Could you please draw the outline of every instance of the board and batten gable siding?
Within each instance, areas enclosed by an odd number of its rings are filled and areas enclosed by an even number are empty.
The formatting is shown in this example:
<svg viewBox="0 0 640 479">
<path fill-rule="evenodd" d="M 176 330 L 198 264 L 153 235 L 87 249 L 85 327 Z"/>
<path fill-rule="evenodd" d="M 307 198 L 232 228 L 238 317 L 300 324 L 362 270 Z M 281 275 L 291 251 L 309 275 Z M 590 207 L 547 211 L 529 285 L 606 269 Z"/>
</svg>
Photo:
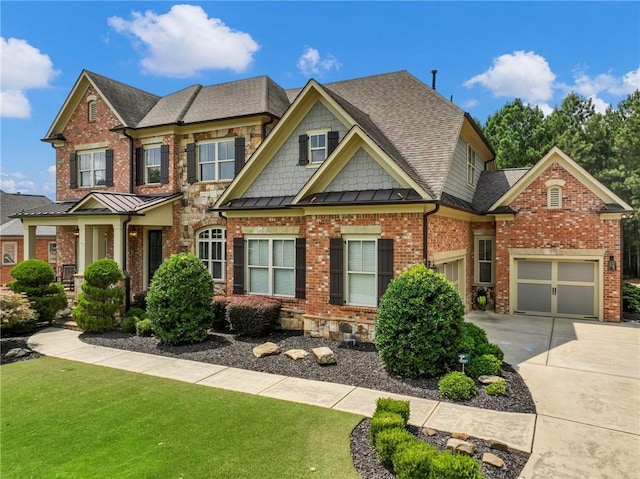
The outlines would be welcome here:
<svg viewBox="0 0 640 479">
<path fill-rule="evenodd" d="M 297 194 L 315 172 L 316 168 L 298 164 L 299 156 L 299 136 L 305 134 L 311 130 L 325 129 L 339 132 L 339 141 L 346 135 L 347 129 L 322 103 L 316 103 L 264 169 L 256 180 L 247 190 L 243 196 L 248 197 L 265 197 Z"/>
<path fill-rule="evenodd" d="M 474 182 L 473 187 L 467 183 L 467 144 L 462 138 L 458 138 L 452 162 L 443 191 L 460 199 L 471 202 L 481 173 L 484 169 L 484 162 L 476 150 L 476 165 Z"/>
<path fill-rule="evenodd" d="M 330 183 L 324 191 L 329 192 L 354 191 L 363 190 L 374 190 L 398 188 L 403 187 L 371 157 L 365 150 L 361 148 L 356 153 Z"/>
</svg>

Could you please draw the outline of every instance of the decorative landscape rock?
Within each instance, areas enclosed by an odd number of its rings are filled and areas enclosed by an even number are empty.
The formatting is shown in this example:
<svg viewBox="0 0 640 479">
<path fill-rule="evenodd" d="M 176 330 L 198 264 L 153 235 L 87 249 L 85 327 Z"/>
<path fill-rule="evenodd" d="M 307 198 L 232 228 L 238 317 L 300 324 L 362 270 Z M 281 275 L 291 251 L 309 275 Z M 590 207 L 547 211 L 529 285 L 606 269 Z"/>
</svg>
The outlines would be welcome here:
<svg viewBox="0 0 640 479">
<path fill-rule="evenodd" d="M 309 354 L 308 352 L 302 349 L 290 349 L 283 353 L 286 356 L 294 360 L 302 359 L 306 358 Z"/>
<path fill-rule="evenodd" d="M 459 439 L 453 438 L 447 439 L 446 449 L 451 451 L 455 453 L 460 453 L 472 456 L 475 452 L 476 447 L 475 444 Z"/>
<path fill-rule="evenodd" d="M 433 436 L 437 434 L 437 430 L 430 428 L 426 427 L 428 428 L 424 428 L 423 431 L 427 436 Z"/>
<path fill-rule="evenodd" d="M 32 353 L 33 352 L 29 349 L 25 348 L 11 348 L 5 355 L 5 357 L 10 358 L 20 358 L 28 355 Z"/>
<path fill-rule="evenodd" d="M 506 382 L 505 379 L 499 376 L 487 375 L 483 375 L 478 377 L 478 381 L 482 383 L 483 384 L 489 384 L 497 382 Z"/>
<path fill-rule="evenodd" d="M 275 355 L 280 353 L 280 349 L 278 345 L 272 342 L 267 342 L 260 345 L 254 347 L 252 351 L 254 356 L 258 358 L 261 358 L 266 356 Z"/>
<path fill-rule="evenodd" d="M 312 349 L 314 355 L 317 362 L 322 365 L 335 364 L 336 362 L 334 354 L 332 350 L 328 347 L 320 347 Z"/>
<path fill-rule="evenodd" d="M 508 445 L 505 443 L 501 441 L 493 439 L 490 439 L 485 441 L 485 443 L 489 448 L 497 450 L 506 451 L 508 450 Z"/>
<path fill-rule="evenodd" d="M 499 457 L 491 453 L 487 453 L 485 452 L 482 457 L 482 462 L 486 464 L 488 464 L 501 469 L 505 467 L 505 464 L 503 460 Z"/>
<path fill-rule="evenodd" d="M 469 439 L 470 435 L 466 433 L 462 432 L 453 432 L 452 435 L 453 438 L 459 439 L 465 441 L 466 441 Z"/>
</svg>

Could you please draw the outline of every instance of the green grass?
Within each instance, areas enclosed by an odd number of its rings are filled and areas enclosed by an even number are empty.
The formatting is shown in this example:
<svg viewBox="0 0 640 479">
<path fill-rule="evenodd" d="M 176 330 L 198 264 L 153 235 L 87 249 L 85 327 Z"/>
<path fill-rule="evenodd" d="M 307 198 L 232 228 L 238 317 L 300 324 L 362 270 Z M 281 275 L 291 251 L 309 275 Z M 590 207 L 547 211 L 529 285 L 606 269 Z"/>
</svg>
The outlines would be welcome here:
<svg viewBox="0 0 640 479">
<path fill-rule="evenodd" d="M 301 478 L 360 478 L 352 464 L 349 445 L 350 433 L 360 420 L 359 416 L 321 408 L 254 396 L 48 357 L 1 366 L 0 421 L 0 476 L 4 479 L 21 478 L 179 479 L 223 478 L 278 479 Z"/>
</svg>

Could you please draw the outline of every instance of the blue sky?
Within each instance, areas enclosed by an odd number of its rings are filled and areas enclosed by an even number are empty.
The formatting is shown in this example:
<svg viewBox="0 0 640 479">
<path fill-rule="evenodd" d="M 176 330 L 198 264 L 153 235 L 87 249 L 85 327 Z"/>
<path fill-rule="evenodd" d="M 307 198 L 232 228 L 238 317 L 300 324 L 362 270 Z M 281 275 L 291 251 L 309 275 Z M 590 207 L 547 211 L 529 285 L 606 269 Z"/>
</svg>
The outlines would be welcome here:
<svg viewBox="0 0 640 479">
<path fill-rule="evenodd" d="M 55 153 L 51 145 L 41 142 L 83 68 L 158 95 L 165 95 L 195 84 L 207 85 L 266 74 L 285 88 L 302 87 L 311 77 L 323 83 L 406 69 L 430 86 L 432 69 L 437 69 L 437 91 L 482 121 L 516 97 L 550 112 L 571 90 L 591 98 L 599 111 L 615 105 L 640 86 L 640 2 L 276 2 L 169 2 L 103 1 L 99 2 L 53 1 L 0 1 L 1 62 L 0 67 L 0 188 L 9 192 L 44 194 L 55 200 Z"/>
</svg>

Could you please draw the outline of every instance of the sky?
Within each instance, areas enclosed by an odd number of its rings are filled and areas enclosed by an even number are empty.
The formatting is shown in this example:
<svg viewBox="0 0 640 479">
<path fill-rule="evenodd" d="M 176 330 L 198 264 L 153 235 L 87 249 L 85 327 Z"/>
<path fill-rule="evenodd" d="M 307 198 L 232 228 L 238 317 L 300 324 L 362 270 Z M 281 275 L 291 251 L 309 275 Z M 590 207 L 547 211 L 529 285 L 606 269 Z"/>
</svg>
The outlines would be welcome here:
<svg viewBox="0 0 640 479">
<path fill-rule="evenodd" d="M 3 191 L 45 195 L 55 201 L 55 150 L 42 141 L 84 68 L 162 97 L 195 84 L 207 85 L 266 75 L 285 88 L 303 87 L 311 77 L 321 84 L 405 69 L 430 86 L 433 70 L 437 70 L 436 89 L 482 123 L 516 97 L 548 114 L 571 91 L 591 99 L 598 112 L 615 106 L 640 86 L 640 1 L 581 2 L 437 1 L 390 2 L 386 1 L 317 2 L 271 1 L 142 2 L 132 1 L 0 1 L 0 187 Z"/>
</svg>

